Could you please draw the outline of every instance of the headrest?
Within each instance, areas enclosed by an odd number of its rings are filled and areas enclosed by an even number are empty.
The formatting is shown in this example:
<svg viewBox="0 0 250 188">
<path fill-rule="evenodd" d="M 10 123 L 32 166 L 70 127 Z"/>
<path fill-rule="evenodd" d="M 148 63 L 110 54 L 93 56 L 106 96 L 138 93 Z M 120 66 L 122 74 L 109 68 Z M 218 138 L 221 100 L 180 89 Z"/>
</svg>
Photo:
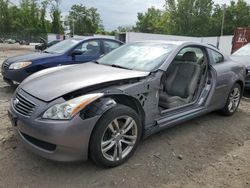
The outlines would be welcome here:
<svg viewBox="0 0 250 188">
<path fill-rule="evenodd" d="M 195 53 L 196 52 L 188 51 L 184 53 L 182 57 L 183 60 L 188 61 L 196 62 L 197 61 L 197 57 Z"/>
</svg>

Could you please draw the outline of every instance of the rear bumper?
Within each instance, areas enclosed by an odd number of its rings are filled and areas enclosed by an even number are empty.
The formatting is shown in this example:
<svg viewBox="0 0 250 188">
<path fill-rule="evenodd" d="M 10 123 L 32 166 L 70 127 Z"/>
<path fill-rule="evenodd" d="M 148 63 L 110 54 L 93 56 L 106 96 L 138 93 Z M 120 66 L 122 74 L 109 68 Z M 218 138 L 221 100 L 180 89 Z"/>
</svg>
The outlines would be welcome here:
<svg viewBox="0 0 250 188">
<path fill-rule="evenodd" d="M 60 161 L 82 161 L 88 159 L 88 149 L 90 137 L 93 129 L 96 123 L 100 116 L 98 116 L 84 120 L 77 114 L 73 119 L 65 121 L 51 120 L 45 120 L 40 118 L 34 119 L 32 117 L 25 117 L 17 112 L 13 106 L 11 100 L 11 106 L 9 112 L 10 118 L 18 133 L 21 139 L 24 146 L 33 152 L 43 157 L 51 160 Z"/>
</svg>

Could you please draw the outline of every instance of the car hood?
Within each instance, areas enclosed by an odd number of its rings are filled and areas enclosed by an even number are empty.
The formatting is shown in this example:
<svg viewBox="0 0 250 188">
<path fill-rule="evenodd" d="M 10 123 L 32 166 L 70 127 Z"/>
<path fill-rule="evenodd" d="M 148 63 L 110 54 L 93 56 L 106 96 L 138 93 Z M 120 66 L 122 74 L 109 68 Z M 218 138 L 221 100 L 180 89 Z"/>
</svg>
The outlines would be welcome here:
<svg viewBox="0 0 250 188">
<path fill-rule="evenodd" d="M 234 61 L 240 63 L 244 65 L 248 68 L 250 68 L 250 55 L 248 56 L 239 56 L 231 55 L 230 58 Z"/>
<path fill-rule="evenodd" d="M 37 52 L 35 53 L 33 53 L 22 55 L 12 57 L 6 60 L 7 63 L 9 64 L 17 62 L 26 61 L 32 61 L 45 58 L 49 58 L 54 57 L 59 55 L 57 54 L 41 53 Z"/>
<path fill-rule="evenodd" d="M 43 70 L 32 75 L 24 80 L 19 87 L 31 95 L 44 101 L 50 101 L 61 96 L 74 91 L 94 85 L 112 81 L 143 77 L 149 75 L 149 72 L 144 72 L 131 70 L 127 70 L 119 68 L 92 63 L 84 63 L 86 64 L 73 65 L 56 67 Z"/>
</svg>

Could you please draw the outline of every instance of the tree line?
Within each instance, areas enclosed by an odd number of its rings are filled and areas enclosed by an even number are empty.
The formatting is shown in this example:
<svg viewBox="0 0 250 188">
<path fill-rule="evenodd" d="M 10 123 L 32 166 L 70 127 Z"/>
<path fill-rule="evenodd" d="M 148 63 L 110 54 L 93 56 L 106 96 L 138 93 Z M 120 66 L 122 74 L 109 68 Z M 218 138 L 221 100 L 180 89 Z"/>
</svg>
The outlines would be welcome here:
<svg viewBox="0 0 250 188">
<path fill-rule="evenodd" d="M 168 34 L 190 36 L 218 36 L 221 34 L 221 30 L 223 15 L 223 13 L 225 17 L 223 33 L 225 35 L 231 35 L 236 27 L 245 27 L 250 26 L 250 5 L 248 5 L 246 1 L 242 0 L 235 1 L 231 1 L 229 5 L 216 4 L 211 0 L 165 0 L 165 10 L 160 10 L 153 7 L 148 9 L 146 13 L 138 13 L 137 17 L 138 19 L 135 26 L 126 29 L 141 32 L 151 33 Z"/>
<path fill-rule="evenodd" d="M 0 34 L 17 33 L 21 33 L 24 35 L 34 35 L 51 32 L 56 33 L 63 33 L 64 30 L 62 26 L 61 19 L 61 13 L 59 9 L 59 5 L 60 1 L 58 0 L 48 1 L 50 0 L 44 0 L 39 2 L 36 0 L 20 0 L 20 3 L 17 5 L 12 3 L 8 0 L 0 0 Z M 51 22 L 47 18 L 47 11 L 51 11 L 49 13 L 51 17 Z M 50 10 L 47 9 L 50 7 Z"/>
<path fill-rule="evenodd" d="M 190 36 L 218 36 L 221 32 L 223 13 L 225 17 L 225 22 L 223 32 L 226 35 L 231 35 L 236 27 L 243 27 L 250 26 L 250 6 L 243 0 L 234 1 L 232 0 L 229 5 L 225 6 L 221 4 L 216 4 L 211 0 L 165 0 L 164 10 L 153 7 L 149 8 L 146 12 L 137 14 L 137 22 L 131 26 L 121 26 L 111 32 L 107 32 L 102 24 L 102 21 L 97 9 L 92 7 L 88 8 L 82 4 L 77 4 L 72 6 L 67 16 L 63 17 L 59 6 L 61 2 L 60 0 L 20 0 L 20 4 L 14 4 L 9 1 L 11 0 L 0 0 L 0 34 L 9 33 L 21 33 L 24 35 L 37 35 L 51 33 L 63 34 L 67 29 L 71 34 L 86 35 L 98 33 L 103 34 L 110 34 L 114 35 L 118 32 L 132 31 L 148 33 L 168 34 Z"/>
<path fill-rule="evenodd" d="M 59 7 L 61 0 L 20 0 L 20 4 L 14 4 L 9 1 L 11 0 L 0 0 L 0 34 L 17 33 L 24 35 L 38 35 L 50 33 L 63 34 L 68 27 L 72 33 L 73 29 L 75 34 L 82 35 L 92 34 L 98 32 L 103 32 L 104 28 L 99 14 L 95 8 L 88 8 L 82 5 L 73 5 L 70 10 L 67 16 L 64 19 Z"/>
</svg>

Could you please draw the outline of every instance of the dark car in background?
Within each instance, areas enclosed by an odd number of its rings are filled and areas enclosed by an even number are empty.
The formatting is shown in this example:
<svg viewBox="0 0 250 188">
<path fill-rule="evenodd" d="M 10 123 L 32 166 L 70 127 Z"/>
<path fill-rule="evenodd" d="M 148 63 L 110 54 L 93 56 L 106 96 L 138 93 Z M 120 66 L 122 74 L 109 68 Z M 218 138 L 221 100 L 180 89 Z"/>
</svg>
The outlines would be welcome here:
<svg viewBox="0 0 250 188">
<path fill-rule="evenodd" d="M 241 63 L 245 65 L 247 70 L 247 76 L 245 80 L 245 87 L 246 89 L 250 89 L 250 43 L 247 44 L 236 51 L 231 55 L 231 58 L 235 61 Z"/>
<path fill-rule="evenodd" d="M 36 72 L 44 69 L 62 65 L 68 65 L 84 63 L 98 59 L 102 55 L 106 54 L 124 44 L 120 41 L 112 39 L 91 37 L 90 38 L 80 39 L 68 39 L 58 43 L 45 50 L 40 53 L 39 52 L 24 55 L 16 56 L 5 60 L 2 65 L 1 70 L 4 81 L 11 85 L 20 83 L 27 77 L 32 74 Z"/>
<path fill-rule="evenodd" d="M 47 41 L 42 42 L 39 44 L 35 45 L 35 49 L 41 51 L 42 51 L 62 41 L 60 40 L 52 40 L 54 41 L 46 42 Z"/>
</svg>

